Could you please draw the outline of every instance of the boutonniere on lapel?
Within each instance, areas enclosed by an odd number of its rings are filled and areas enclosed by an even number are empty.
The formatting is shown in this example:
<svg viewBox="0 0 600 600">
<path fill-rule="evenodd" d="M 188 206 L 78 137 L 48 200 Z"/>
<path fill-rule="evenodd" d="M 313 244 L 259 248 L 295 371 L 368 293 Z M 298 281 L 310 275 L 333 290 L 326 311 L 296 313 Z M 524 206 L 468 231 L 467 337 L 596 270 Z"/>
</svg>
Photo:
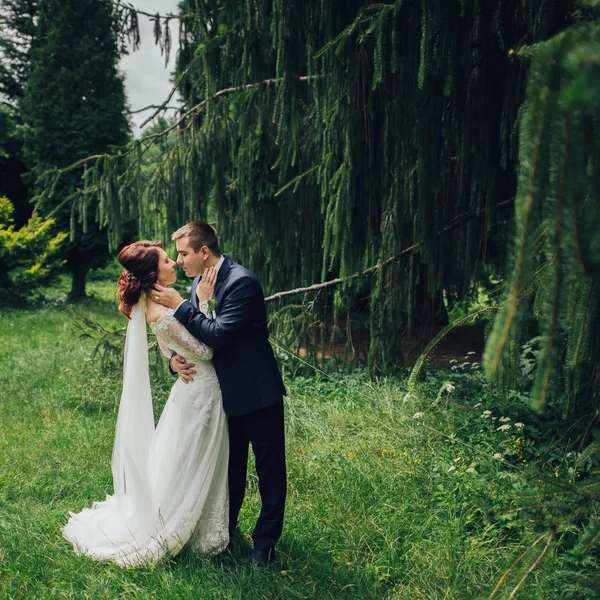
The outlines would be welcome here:
<svg viewBox="0 0 600 600">
<path fill-rule="evenodd" d="M 214 298 L 212 298 L 208 300 L 208 308 L 210 313 L 213 317 L 214 318 L 216 306 L 216 299 Z"/>
</svg>

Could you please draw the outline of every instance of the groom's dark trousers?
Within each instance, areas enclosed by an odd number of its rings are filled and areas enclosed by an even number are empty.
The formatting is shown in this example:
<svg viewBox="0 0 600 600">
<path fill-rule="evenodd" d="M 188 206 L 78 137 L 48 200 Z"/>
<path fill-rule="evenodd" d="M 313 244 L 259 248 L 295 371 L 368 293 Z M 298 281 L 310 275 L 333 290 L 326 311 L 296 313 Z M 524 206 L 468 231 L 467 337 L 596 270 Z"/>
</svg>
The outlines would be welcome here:
<svg viewBox="0 0 600 600">
<path fill-rule="evenodd" d="M 219 270 L 214 292 L 216 319 L 207 319 L 199 309 L 195 291 L 200 278 L 195 279 L 192 286 L 192 301 L 181 304 L 174 315 L 192 334 L 214 350 L 214 363 L 222 394 L 224 410 L 228 417 L 230 446 L 229 471 L 230 517 L 229 521 L 230 531 L 235 529 L 245 492 L 249 443 L 254 451 L 262 508 L 252 536 L 256 550 L 267 550 L 274 547 L 282 534 L 286 488 L 286 476 L 283 397 L 285 390 L 278 367 L 269 342 L 264 297 L 260 284 L 253 273 L 224 256 L 224 261 Z"/>
</svg>

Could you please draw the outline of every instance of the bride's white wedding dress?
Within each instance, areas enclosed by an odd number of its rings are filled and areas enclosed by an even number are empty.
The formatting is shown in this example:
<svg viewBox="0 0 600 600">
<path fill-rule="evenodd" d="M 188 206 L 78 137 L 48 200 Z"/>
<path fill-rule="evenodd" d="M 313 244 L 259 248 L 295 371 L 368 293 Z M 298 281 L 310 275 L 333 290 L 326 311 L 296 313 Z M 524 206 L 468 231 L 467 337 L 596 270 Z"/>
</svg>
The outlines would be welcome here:
<svg viewBox="0 0 600 600">
<path fill-rule="evenodd" d="M 76 552 L 97 560 L 108 560 L 127 567 L 144 565 L 168 556 L 174 556 L 187 544 L 196 554 L 213 555 L 223 551 L 228 543 L 228 503 L 227 488 L 228 438 L 219 385 L 212 362 L 212 350 L 193 337 L 174 317 L 171 309 L 150 325 L 164 354 L 170 358 L 173 350 L 195 364 L 196 373 L 190 384 L 178 379 L 173 387 L 156 428 L 154 426 L 148 369 L 148 350 L 143 301 L 133 308 L 128 328 L 125 349 L 123 392 L 120 405 L 112 461 L 114 494 L 71 517 L 63 529 L 63 536 L 72 543 Z"/>
</svg>

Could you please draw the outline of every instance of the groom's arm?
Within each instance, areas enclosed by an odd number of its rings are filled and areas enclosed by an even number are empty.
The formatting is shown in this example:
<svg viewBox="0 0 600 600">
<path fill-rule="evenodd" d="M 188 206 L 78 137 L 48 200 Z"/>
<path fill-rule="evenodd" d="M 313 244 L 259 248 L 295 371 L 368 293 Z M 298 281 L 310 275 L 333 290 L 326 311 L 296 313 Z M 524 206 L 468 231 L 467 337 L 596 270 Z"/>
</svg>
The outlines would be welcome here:
<svg viewBox="0 0 600 600">
<path fill-rule="evenodd" d="M 249 277 L 239 279 L 232 283 L 227 294 L 220 303 L 217 316 L 214 320 L 209 319 L 189 302 L 183 302 L 173 314 L 188 330 L 195 337 L 216 351 L 223 350 L 231 343 L 240 329 L 245 325 L 255 307 L 255 303 L 262 295 L 259 283 L 256 279 Z"/>
</svg>

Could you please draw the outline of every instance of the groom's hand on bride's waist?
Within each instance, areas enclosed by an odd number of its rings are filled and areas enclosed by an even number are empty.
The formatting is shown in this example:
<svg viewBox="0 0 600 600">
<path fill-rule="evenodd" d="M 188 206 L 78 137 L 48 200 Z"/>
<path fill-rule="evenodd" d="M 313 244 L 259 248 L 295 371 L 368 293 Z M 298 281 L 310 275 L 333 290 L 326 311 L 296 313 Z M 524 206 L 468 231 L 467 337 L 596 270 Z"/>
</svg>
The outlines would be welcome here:
<svg viewBox="0 0 600 600">
<path fill-rule="evenodd" d="M 180 377 L 185 383 L 187 383 L 193 380 L 192 375 L 197 372 L 192 368 L 195 366 L 193 363 L 188 363 L 185 358 L 179 355 L 176 355 L 171 358 L 170 363 L 171 367 Z"/>
<path fill-rule="evenodd" d="M 155 283 L 150 293 L 152 300 L 168 308 L 176 309 L 184 300 L 180 294 L 174 289 L 163 286 L 159 283 Z"/>
</svg>

